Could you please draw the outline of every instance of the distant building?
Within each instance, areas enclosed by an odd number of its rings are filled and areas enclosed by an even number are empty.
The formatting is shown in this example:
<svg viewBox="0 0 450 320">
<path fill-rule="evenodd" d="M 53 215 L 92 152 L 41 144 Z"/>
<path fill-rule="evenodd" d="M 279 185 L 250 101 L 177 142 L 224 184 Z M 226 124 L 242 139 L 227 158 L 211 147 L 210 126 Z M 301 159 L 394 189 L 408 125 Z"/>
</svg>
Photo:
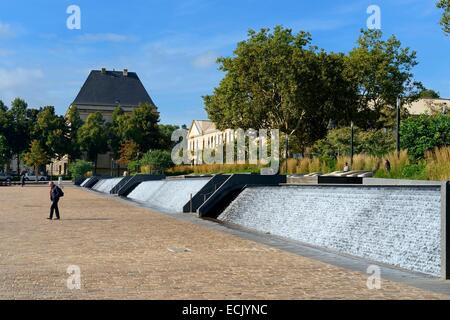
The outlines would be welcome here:
<svg viewBox="0 0 450 320">
<path fill-rule="evenodd" d="M 75 99 L 69 108 L 74 105 L 78 108 L 82 120 L 85 120 L 91 113 L 100 112 L 105 120 L 109 123 L 112 119 L 112 114 L 115 108 L 120 105 L 124 112 L 132 112 L 140 103 L 147 103 L 155 105 L 139 78 L 135 72 L 130 72 L 126 69 L 122 71 L 109 71 L 104 68 L 100 70 L 92 70 Z M 113 159 L 111 153 L 98 155 L 97 166 L 97 174 L 106 175 L 117 174 L 116 159 Z M 59 161 L 55 161 L 46 167 L 49 174 L 58 175 L 66 175 L 68 170 L 68 159 L 66 155 Z"/>
<path fill-rule="evenodd" d="M 230 129 L 223 131 L 218 130 L 213 122 L 208 120 L 194 120 L 191 125 L 188 132 L 188 151 L 193 155 L 205 149 L 215 148 L 214 147 L 220 144 L 224 144 L 231 141 L 234 141 L 234 131 Z M 193 163 L 197 165 L 197 161 L 194 158 Z"/>
</svg>

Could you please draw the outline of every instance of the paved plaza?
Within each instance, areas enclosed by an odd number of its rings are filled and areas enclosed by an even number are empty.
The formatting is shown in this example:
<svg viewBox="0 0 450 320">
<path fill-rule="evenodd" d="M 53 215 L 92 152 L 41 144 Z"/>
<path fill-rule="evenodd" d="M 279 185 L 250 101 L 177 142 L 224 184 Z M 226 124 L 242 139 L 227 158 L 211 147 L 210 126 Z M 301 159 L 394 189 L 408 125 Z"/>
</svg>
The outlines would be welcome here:
<svg viewBox="0 0 450 320">
<path fill-rule="evenodd" d="M 0 188 L 0 299 L 7 299 L 449 299 L 448 295 L 417 288 L 406 284 L 382 279 L 381 289 L 368 290 L 367 285 L 367 274 L 349 270 L 259 243 L 203 225 L 177 219 L 124 201 L 71 186 L 64 187 L 65 195 L 60 204 L 62 221 L 46 221 L 50 203 L 48 186 L 28 186 L 24 188 L 14 186 Z M 81 273 L 81 289 L 67 289 L 67 268 L 72 265 L 79 266 Z"/>
</svg>

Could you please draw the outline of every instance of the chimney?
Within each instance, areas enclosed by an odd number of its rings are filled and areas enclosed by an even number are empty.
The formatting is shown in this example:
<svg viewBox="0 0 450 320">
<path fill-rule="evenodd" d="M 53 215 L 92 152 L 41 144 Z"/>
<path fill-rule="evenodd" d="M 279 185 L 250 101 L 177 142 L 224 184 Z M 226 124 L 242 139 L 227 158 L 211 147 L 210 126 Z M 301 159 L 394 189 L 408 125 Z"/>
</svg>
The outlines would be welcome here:
<svg viewBox="0 0 450 320">
<path fill-rule="evenodd" d="M 106 68 L 102 68 L 101 71 L 102 74 L 106 74 Z"/>
<path fill-rule="evenodd" d="M 123 76 L 126 77 L 128 76 L 128 69 L 124 69 L 123 72 Z"/>
</svg>

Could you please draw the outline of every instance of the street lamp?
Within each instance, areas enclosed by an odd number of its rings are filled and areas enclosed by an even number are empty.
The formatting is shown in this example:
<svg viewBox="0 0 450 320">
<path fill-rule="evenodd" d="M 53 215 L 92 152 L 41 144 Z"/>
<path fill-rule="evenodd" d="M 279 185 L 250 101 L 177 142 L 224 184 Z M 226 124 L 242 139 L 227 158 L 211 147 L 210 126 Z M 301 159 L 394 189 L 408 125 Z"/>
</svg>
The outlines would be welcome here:
<svg viewBox="0 0 450 320">
<path fill-rule="evenodd" d="M 401 105 L 401 101 L 400 97 L 397 98 L 396 109 L 396 144 L 397 158 L 401 157 L 400 156 L 400 123 L 401 119 L 400 114 Z"/>
<path fill-rule="evenodd" d="M 351 123 L 351 152 L 350 167 L 353 168 L 354 149 L 354 124 L 352 120 Z"/>
</svg>

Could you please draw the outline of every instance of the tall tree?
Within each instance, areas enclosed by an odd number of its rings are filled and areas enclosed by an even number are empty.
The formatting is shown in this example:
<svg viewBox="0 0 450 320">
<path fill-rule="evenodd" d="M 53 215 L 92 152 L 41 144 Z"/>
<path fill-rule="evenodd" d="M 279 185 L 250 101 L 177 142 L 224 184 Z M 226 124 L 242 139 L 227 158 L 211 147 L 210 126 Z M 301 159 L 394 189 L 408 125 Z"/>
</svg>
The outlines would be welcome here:
<svg viewBox="0 0 450 320">
<path fill-rule="evenodd" d="M 382 40 L 382 31 L 373 29 L 374 30 L 361 30 L 362 33 L 358 40 L 358 46 L 350 51 L 347 62 L 348 64 L 347 73 L 351 80 L 357 85 L 359 97 L 358 110 L 358 116 L 354 120 L 360 128 L 378 128 L 382 127 L 386 124 L 379 120 L 383 108 L 388 108 L 395 109 L 397 97 L 401 97 L 404 105 L 418 98 L 419 93 L 423 88 L 422 84 L 414 80 L 412 70 L 417 65 L 416 52 L 407 47 L 402 47 L 401 43 L 395 36 L 391 36 L 388 40 Z"/>
<path fill-rule="evenodd" d="M 59 159 L 68 152 L 69 142 L 67 136 L 67 129 L 64 118 L 55 114 L 55 110 L 53 106 L 46 106 L 38 113 L 34 127 L 33 133 L 40 143 L 45 152 L 49 158 L 48 161 L 52 159 Z"/>
<path fill-rule="evenodd" d="M 448 0 L 439 0 L 437 4 L 437 7 L 444 10 L 444 11 L 441 18 L 440 23 L 444 32 L 447 34 L 450 34 L 450 1 Z"/>
<path fill-rule="evenodd" d="M 80 146 L 78 142 L 78 131 L 83 124 L 79 111 L 76 105 L 71 105 L 65 117 L 66 124 L 67 128 L 68 148 L 67 153 L 69 162 L 70 162 L 80 157 L 81 153 Z"/>
<path fill-rule="evenodd" d="M 175 125 L 168 125 L 160 124 L 158 127 L 160 139 L 159 146 L 160 149 L 167 150 L 171 150 L 176 143 L 171 140 L 171 138 L 173 131 L 180 128 L 179 126 Z"/>
<path fill-rule="evenodd" d="M 259 32 L 249 31 L 248 39 L 238 44 L 233 57 L 219 58 L 220 70 L 225 71 L 225 76 L 212 95 L 204 97 L 205 108 L 211 120 L 216 123 L 219 129 L 232 128 L 255 128 L 280 129 L 286 136 L 295 135 L 303 148 L 325 134 L 327 124 L 330 118 L 349 118 L 343 111 L 348 106 L 354 106 L 351 101 L 355 96 L 355 91 L 351 86 L 351 82 L 347 81 L 342 70 L 345 66 L 343 55 L 336 54 L 328 55 L 311 45 L 311 35 L 303 31 L 293 35 L 292 30 L 276 26 L 272 32 L 268 29 L 263 29 Z"/>
<path fill-rule="evenodd" d="M 96 174 L 98 154 L 104 153 L 108 151 L 108 134 L 105 125 L 105 120 L 100 112 L 96 112 L 88 116 L 85 122 L 80 128 L 78 132 L 78 141 L 80 145 L 82 151 L 86 152 L 88 159 L 94 162 L 94 174 Z"/>
<path fill-rule="evenodd" d="M 24 154 L 24 159 L 27 165 L 32 166 L 34 169 L 35 175 L 37 180 L 38 175 L 38 171 L 39 167 L 47 163 L 48 159 L 48 156 L 38 140 L 33 140 L 30 145 L 30 147 L 29 151 Z"/>
<path fill-rule="evenodd" d="M 154 105 L 147 103 L 141 103 L 138 107 L 133 110 L 126 122 L 123 135 L 124 140 L 132 140 L 139 145 L 140 152 L 145 152 L 151 149 L 157 149 L 159 146 L 159 132 L 158 127 L 159 117 L 159 113 Z"/>
<path fill-rule="evenodd" d="M 20 154 L 24 152 L 28 148 L 30 141 L 30 133 L 29 126 L 31 125 L 28 120 L 27 114 L 27 110 L 28 106 L 26 102 L 19 98 L 17 98 L 12 101 L 11 105 L 11 109 L 8 111 L 9 115 L 9 119 L 11 127 L 11 134 L 8 140 L 11 144 L 11 152 L 17 156 L 17 167 L 19 172 L 20 162 Z"/>
<path fill-rule="evenodd" d="M 4 167 L 8 162 L 10 160 L 9 147 L 7 143 L 7 141 L 4 135 L 0 133 L 0 170 L 3 170 Z"/>
</svg>

